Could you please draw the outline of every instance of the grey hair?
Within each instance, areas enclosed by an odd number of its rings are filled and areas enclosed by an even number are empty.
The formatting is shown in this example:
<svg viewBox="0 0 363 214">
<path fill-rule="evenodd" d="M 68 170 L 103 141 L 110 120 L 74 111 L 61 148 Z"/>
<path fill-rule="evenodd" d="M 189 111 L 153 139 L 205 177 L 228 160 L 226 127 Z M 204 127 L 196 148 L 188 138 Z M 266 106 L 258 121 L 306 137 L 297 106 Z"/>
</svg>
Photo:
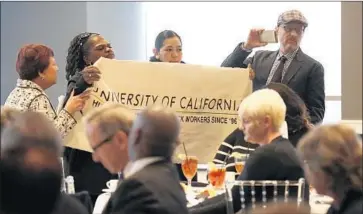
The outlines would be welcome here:
<svg viewBox="0 0 363 214">
<path fill-rule="evenodd" d="M 52 122 L 42 113 L 27 111 L 18 114 L 5 128 L 2 133 L 1 138 L 1 157 L 16 161 L 22 161 L 27 151 L 33 148 L 40 148 L 50 152 L 58 156 L 62 156 L 63 148 L 62 141 L 59 133 Z"/>
<path fill-rule="evenodd" d="M 324 125 L 314 129 L 309 133 L 308 133 L 298 142 L 298 152 L 300 159 L 306 163 L 311 170 L 324 172 L 323 173 L 327 176 L 330 181 L 328 184 L 329 190 L 340 196 L 344 195 L 346 191 L 351 188 L 358 189 L 362 189 L 362 141 L 351 127 L 341 124 L 339 125 Z"/>
<path fill-rule="evenodd" d="M 1 131 L 5 128 L 7 124 L 15 119 L 15 117 L 22 111 L 17 110 L 17 109 L 6 106 L 1 106 Z"/>
<path fill-rule="evenodd" d="M 138 153 L 136 158 L 140 158 L 156 156 L 163 157 L 167 159 L 171 158 L 177 145 L 178 145 L 179 141 L 180 122 L 176 114 L 168 109 L 160 106 L 150 106 L 145 109 L 141 111 L 136 119 L 132 128 L 132 133 L 129 139 L 132 142 L 136 141 L 136 134 L 139 130 L 142 134 L 142 136 L 139 145 Z"/>
<path fill-rule="evenodd" d="M 135 118 L 135 114 L 131 110 L 124 106 L 120 104 L 116 103 L 106 103 L 101 106 L 90 111 L 83 119 L 85 124 L 93 124 L 97 125 L 102 135 L 108 137 L 113 134 L 119 130 L 121 130 L 128 135 L 130 131 L 133 122 Z"/>
</svg>

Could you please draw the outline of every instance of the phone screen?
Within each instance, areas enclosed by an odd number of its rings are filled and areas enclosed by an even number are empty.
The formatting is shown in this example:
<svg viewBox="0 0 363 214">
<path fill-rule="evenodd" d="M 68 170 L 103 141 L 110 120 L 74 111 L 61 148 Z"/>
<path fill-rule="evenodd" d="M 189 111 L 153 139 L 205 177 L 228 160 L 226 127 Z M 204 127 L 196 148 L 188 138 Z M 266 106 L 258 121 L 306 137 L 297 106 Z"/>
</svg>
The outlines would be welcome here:
<svg viewBox="0 0 363 214">
<path fill-rule="evenodd" d="M 260 36 L 261 43 L 262 42 L 271 43 L 275 43 L 279 42 L 277 40 L 277 36 L 275 31 L 273 30 L 265 30 L 265 32 L 264 30 Z"/>
</svg>

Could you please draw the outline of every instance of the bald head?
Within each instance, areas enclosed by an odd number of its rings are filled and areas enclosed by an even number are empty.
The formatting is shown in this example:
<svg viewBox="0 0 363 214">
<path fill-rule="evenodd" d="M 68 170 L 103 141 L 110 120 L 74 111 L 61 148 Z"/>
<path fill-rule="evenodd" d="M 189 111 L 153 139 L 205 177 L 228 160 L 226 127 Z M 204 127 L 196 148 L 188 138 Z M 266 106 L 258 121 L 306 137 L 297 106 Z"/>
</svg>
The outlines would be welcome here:
<svg viewBox="0 0 363 214">
<path fill-rule="evenodd" d="M 130 156 L 132 160 L 141 158 L 145 157 L 156 156 L 160 156 L 169 159 L 172 157 L 174 150 L 177 145 L 178 138 L 179 134 L 180 126 L 179 120 L 176 114 L 162 107 L 158 106 L 153 106 L 145 109 L 140 112 L 137 116 L 132 127 L 129 140 L 130 147 L 129 145 Z"/>
</svg>

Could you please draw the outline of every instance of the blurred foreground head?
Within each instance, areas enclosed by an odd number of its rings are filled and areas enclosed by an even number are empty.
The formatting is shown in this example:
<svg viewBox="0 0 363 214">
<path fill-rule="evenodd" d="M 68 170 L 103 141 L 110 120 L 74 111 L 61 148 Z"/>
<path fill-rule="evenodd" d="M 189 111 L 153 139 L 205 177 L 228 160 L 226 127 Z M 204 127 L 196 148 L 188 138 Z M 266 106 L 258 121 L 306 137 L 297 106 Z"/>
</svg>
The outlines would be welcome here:
<svg viewBox="0 0 363 214">
<path fill-rule="evenodd" d="M 309 183 L 313 186 L 319 194 L 323 194 L 335 198 L 342 198 L 350 190 L 362 191 L 362 141 L 356 132 L 351 127 L 340 124 L 338 125 L 323 125 L 314 129 L 303 137 L 300 141 L 298 147 L 298 153 L 303 163 L 304 161 L 304 170 Z"/>
<path fill-rule="evenodd" d="M 6 213 L 34 213 L 41 214 L 51 212 L 60 194 L 61 176 L 61 170 L 60 157 L 62 153 L 62 143 L 59 135 L 52 122 L 47 119 L 43 114 L 34 112 L 24 112 L 17 115 L 11 123 L 8 123 L 2 133 L 1 140 L 1 197 L 1 210 Z"/>
</svg>

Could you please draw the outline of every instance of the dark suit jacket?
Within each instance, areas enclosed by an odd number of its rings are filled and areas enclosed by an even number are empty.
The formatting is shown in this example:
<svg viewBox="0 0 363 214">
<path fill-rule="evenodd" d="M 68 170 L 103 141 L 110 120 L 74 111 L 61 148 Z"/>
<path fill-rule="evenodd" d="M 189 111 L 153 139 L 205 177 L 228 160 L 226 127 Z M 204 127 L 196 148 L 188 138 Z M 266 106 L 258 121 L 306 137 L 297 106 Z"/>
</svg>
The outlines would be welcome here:
<svg viewBox="0 0 363 214">
<path fill-rule="evenodd" d="M 297 156 L 296 151 L 292 145 L 286 138 L 278 137 L 271 142 L 270 144 L 258 147 L 246 162 L 245 168 L 237 179 L 238 180 L 299 180 L 300 178 L 304 178 L 304 173 Z M 190 213 L 206 213 L 214 214 L 212 213 L 221 214 L 226 213 L 226 204 L 225 193 L 216 197 L 207 200 L 190 209 Z M 233 205 L 235 213 L 241 209 L 240 192 L 240 188 L 236 187 L 232 188 Z M 251 195 L 250 188 L 244 188 L 245 194 L 245 205 L 248 207 L 251 203 Z M 256 194 L 256 203 L 261 202 L 262 200 L 261 188 L 257 187 L 255 188 Z M 308 184 L 306 184 L 304 194 L 305 201 L 309 202 L 309 189 Z M 290 196 L 296 200 L 297 188 L 290 187 Z M 273 188 L 266 187 L 267 199 L 272 198 L 273 194 Z M 278 189 L 278 195 L 283 197 L 284 187 Z"/>
<path fill-rule="evenodd" d="M 359 214 L 363 213 L 363 192 L 360 190 L 353 189 L 347 192 L 338 209 L 333 206 L 331 206 L 327 212 L 327 214 Z"/>
<path fill-rule="evenodd" d="M 184 214 L 188 213 L 186 205 L 187 203 L 185 194 L 180 184 L 177 172 L 173 163 L 162 160 L 147 166 L 130 177 L 122 181 L 121 182 L 116 190 L 111 197 L 102 214 L 172 214 Z"/>
<path fill-rule="evenodd" d="M 70 195 L 65 194 L 61 194 L 60 198 L 58 200 L 54 210 L 52 213 L 53 214 L 66 214 L 64 213 L 71 214 L 88 214 L 92 212 L 93 211 L 89 212 L 87 209 L 81 202 L 74 198 Z"/>
<path fill-rule="evenodd" d="M 318 61 L 303 53 L 300 48 L 288 68 L 285 76 L 282 82 L 288 86 L 298 94 L 304 101 L 310 113 L 312 123 L 317 124 L 323 120 L 325 112 L 325 93 L 324 72 L 324 68 Z M 250 62 L 252 68 L 255 72 L 255 77 L 253 80 L 253 91 L 263 88 L 266 84 L 270 71 L 278 53 L 278 51 L 257 51 L 253 57 L 246 59 L 250 53 L 241 49 L 241 42 L 235 49 L 224 61 L 221 66 L 224 67 L 234 67 L 247 68 L 247 66 Z"/>
</svg>

